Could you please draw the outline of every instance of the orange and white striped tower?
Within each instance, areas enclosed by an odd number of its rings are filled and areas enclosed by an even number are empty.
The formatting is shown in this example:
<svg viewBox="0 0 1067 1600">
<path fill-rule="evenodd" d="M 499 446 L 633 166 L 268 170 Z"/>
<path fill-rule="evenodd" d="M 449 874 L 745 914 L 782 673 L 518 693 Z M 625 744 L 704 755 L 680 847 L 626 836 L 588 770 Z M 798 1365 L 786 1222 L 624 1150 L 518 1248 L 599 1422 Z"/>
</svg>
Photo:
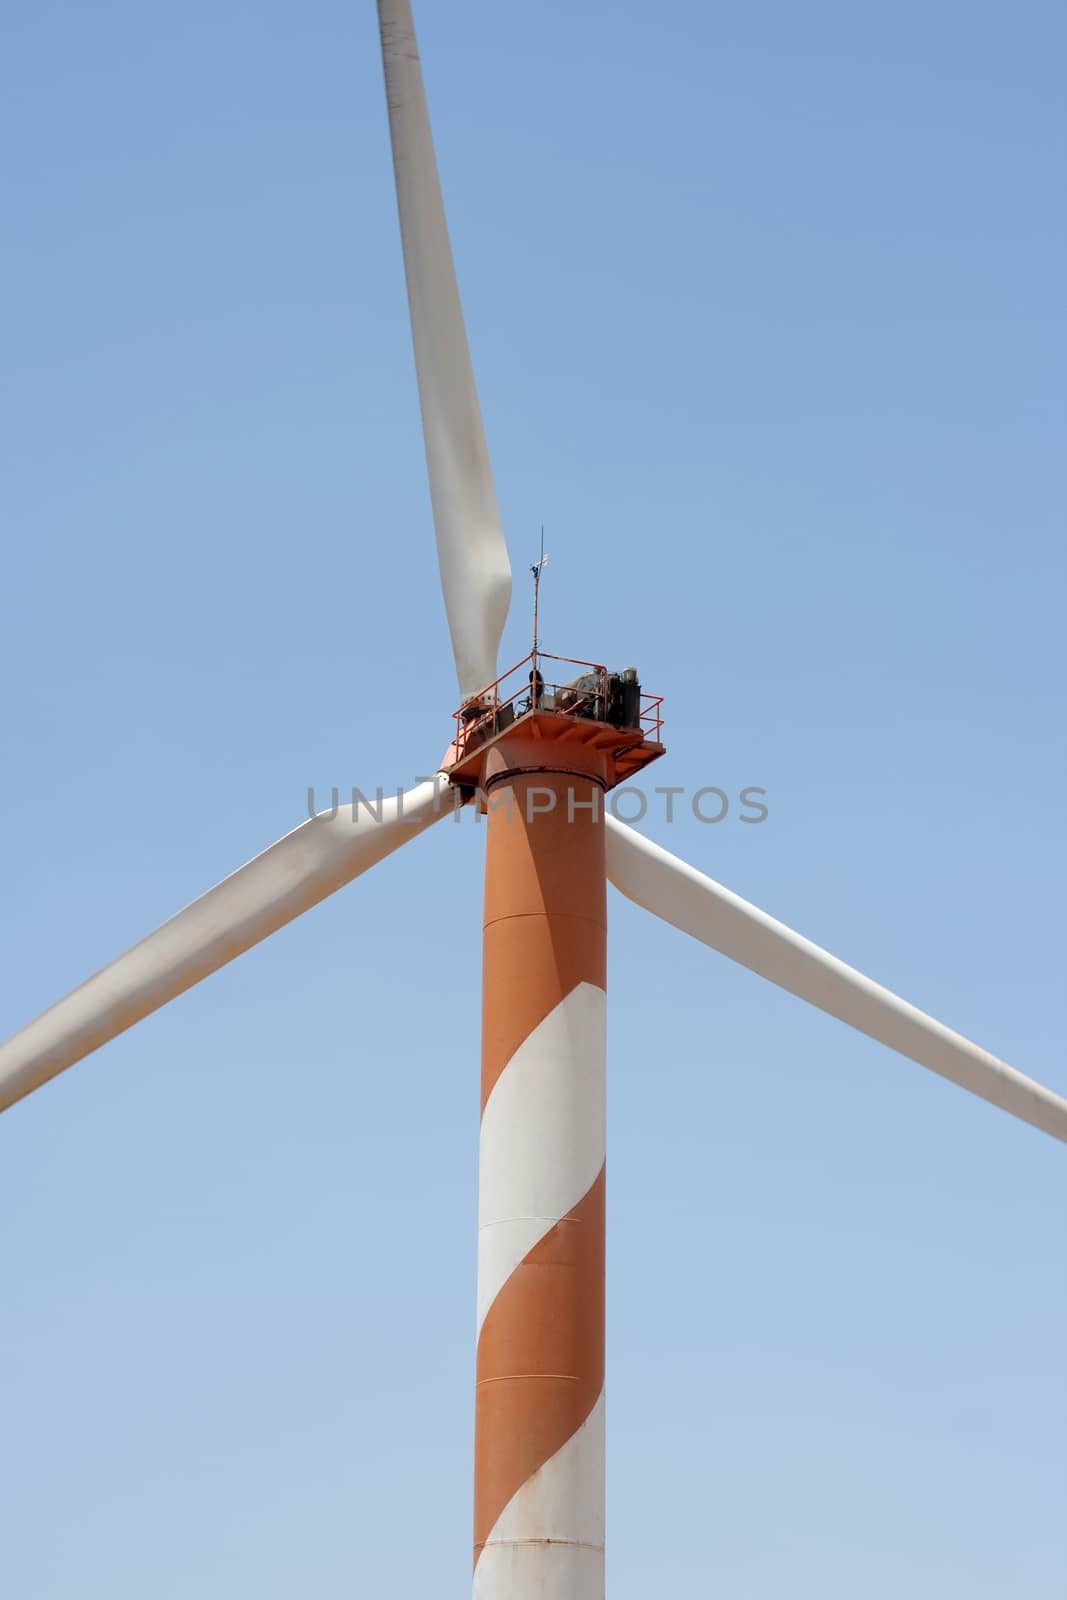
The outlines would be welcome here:
<svg viewBox="0 0 1067 1600">
<path fill-rule="evenodd" d="M 560 738 L 571 718 L 537 718 L 533 732 L 523 724 L 501 736 L 487 754 L 482 780 L 488 803 L 487 873 L 485 902 L 482 1097 L 480 1160 L 474 1551 L 476 1600 L 596 1600 L 604 1594 L 604 1382 L 606 893 L 603 811 L 608 766 L 602 752 Z"/>
<path fill-rule="evenodd" d="M 605 792 L 661 755 L 658 715 L 631 703 L 626 721 L 602 722 L 611 700 L 607 670 L 587 663 L 581 684 L 544 686 L 537 652 L 457 713 L 458 733 L 446 768 L 454 785 L 478 796 L 488 815 L 483 967 L 482 1113 L 480 1147 L 474 1546 L 474 1600 L 602 1600 L 604 1593 L 605 1078 L 606 943 Z M 539 690 L 519 705 L 505 684 L 530 663 Z"/>
</svg>

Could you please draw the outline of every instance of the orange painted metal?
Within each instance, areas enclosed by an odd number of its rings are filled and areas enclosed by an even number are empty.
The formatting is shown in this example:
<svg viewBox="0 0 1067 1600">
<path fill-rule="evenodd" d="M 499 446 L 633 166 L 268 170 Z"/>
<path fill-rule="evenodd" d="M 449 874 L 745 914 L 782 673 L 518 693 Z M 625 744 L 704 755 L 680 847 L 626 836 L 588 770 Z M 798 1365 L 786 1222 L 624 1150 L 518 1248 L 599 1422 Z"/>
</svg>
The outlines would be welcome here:
<svg viewBox="0 0 1067 1600">
<path fill-rule="evenodd" d="M 560 739 L 587 747 L 588 757 L 575 756 L 568 769 L 596 773 L 608 789 L 624 782 L 662 755 L 662 697 L 643 695 L 637 727 L 623 729 L 595 714 L 607 707 L 609 675 L 605 667 L 573 658 L 564 658 L 533 652 L 454 712 L 455 734 L 444 764 L 453 782 L 465 787 L 479 786 L 489 748 L 505 737 L 510 751 L 517 736 L 546 746 Z M 583 676 L 594 678 L 593 687 L 578 690 L 572 682 L 550 680 L 540 669 L 550 663 L 559 680 L 565 675 L 558 668 L 585 669 Z M 553 758 L 544 749 L 531 753 L 528 770 L 548 770 Z"/>
</svg>

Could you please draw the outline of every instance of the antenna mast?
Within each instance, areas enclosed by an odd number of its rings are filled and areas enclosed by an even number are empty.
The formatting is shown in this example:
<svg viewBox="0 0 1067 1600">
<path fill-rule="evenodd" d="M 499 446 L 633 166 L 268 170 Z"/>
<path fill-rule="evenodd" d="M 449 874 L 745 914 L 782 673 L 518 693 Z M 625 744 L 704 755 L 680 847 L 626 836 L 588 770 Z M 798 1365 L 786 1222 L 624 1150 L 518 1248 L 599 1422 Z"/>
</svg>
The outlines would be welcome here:
<svg viewBox="0 0 1067 1600">
<path fill-rule="evenodd" d="M 549 560 L 544 551 L 544 528 L 542 524 L 540 542 L 540 558 L 530 569 L 534 579 L 533 633 L 532 666 L 535 673 L 537 669 L 538 639 L 539 605 L 539 590 L 542 571 Z"/>
</svg>

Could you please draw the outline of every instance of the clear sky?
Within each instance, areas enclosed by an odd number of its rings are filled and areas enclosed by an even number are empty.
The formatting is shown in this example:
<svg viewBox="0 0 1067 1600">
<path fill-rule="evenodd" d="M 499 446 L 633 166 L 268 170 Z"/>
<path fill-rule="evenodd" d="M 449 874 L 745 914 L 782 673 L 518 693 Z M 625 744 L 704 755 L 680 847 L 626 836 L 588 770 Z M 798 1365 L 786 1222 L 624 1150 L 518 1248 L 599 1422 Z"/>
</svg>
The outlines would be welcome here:
<svg viewBox="0 0 1067 1600">
<path fill-rule="evenodd" d="M 518 585 L 504 655 L 527 650 L 526 565 L 546 524 L 543 636 L 557 652 L 637 666 L 666 703 L 669 753 L 651 783 L 767 788 L 767 823 L 646 820 L 659 841 L 1037 1078 L 1063 1091 L 1064 740 L 1064 11 L 1049 0 L 635 4 L 423 0 L 417 18 L 465 308 Z M 432 547 L 373 4 L 40 2 L 9 11 L 3 60 L 4 304 L 0 1033 L 12 1030 L 305 816 L 307 786 L 404 785 L 440 756 L 456 696 Z M 42 1091 L 0 1121 L 0 1589 L 13 1600 L 332 1600 L 469 1593 L 482 836 L 450 822 Z M 729 1594 L 736 1600 L 1057 1600 L 1067 1590 L 1066 1151 L 612 898 L 609 1017 L 609 1591 L 613 1600 Z"/>
</svg>

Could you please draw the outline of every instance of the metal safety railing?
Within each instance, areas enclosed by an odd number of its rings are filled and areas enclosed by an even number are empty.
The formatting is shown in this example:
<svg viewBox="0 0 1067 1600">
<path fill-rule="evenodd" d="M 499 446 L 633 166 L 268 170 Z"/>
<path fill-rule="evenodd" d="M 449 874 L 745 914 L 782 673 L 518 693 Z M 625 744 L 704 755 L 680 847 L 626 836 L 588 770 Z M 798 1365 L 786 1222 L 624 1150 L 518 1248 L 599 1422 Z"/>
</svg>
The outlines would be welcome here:
<svg viewBox="0 0 1067 1600">
<path fill-rule="evenodd" d="M 486 742 L 521 716 L 533 711 L 579 717 L 605 723 L 609 721 L 611 675 L 603 665 L 535 650 L 470 699 L 452 715 L 456 724 L 454 760 L 461 760 L 473 748 Z M 664 697 L 642 694 L 633 732 L 646 740 L 658 743 L 663 724 L 661 710 Z M 559 667 L 580 669 L 565 681 Z M 554 677 L 546 677 L 545 664 L 551 664 L 547 669 Z"/>
</svg>

